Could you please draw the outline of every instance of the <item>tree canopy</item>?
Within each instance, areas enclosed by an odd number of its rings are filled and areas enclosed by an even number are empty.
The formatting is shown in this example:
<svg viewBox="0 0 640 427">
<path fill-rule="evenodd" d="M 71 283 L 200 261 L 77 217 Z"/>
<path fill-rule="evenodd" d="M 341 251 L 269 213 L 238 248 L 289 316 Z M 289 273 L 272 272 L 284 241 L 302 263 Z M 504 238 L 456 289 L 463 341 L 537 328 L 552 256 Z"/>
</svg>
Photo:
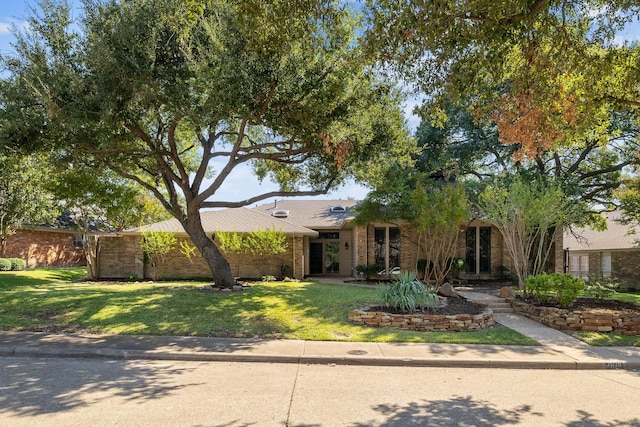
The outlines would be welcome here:
<svg viewBox="0 0 640 427">
<path fill-rule="evenodd" d="M 50 176 L 50 171 L 43 164 L 43 156 L 26 156 L 14 153 L 6 152 L 0 155 L 0 256 L 4 255 L 6 247 L 6 238 L 24 225 L 33 225 L 50 223 L 58 216 L 53 199 L 45 189 L 47 181 Z"/>
<path fill-rule="evenodd" d="M 403 74 L 411 84 L 424 92 L 423 112 L 428 110 L 441 122 L 445 116 L 445 104 L 466 98 L 472 100 L 471 111 L 491 118 L 498 126 L 500 141 L 509 144 L 518 144 L 519 156 L 534 157 L 550 148 L 572 145 L 593 124 L 608 120 L 612 112 L 637 107 L 640 93 L 640 69 L 636 66 L 640 48 L 637 43 L 625 43 L 616 38 L 626 25 L 639 18 L 640 5 L 625 0 L 603 1 L 552 0 L 464 1 L 369 0 L 368 8 L 371 25 L 368 34 L 369 48 L 380 53 L 381 60 Z"/>
<path fill-rule="evenodd" d="M 384 163 L 385 156 L 396 157 L 403 153 L 408 142 L 397 93 L 371 69 L 371 59 L 357 42 L 358 21 L 352 9 L 339 2 L 303 0 L 266 2 L 251 0 L 222 1 L 132 0 L 85 0 L 80 20 L 73 20 L 64 1 L 44 1 L 29 19 L 30 31 L 17 34 L 16 53 L 3 61 L 9 74 L 2 82 L 3 103 L 0 135 L 2 142 L 30 150 L 51 146 L 65 153 L 74 165 L 103 166 L 149 190 L 182 225 L 209 264 L 218 286 L 229 287 L 234 283 L 227 262 L 201 228 L 200 208 L 240 206 L 275 196 L 324 194 L 348 176 L 367 169 L 363 165 Z M 241 200 L 218 200 L 215 195 L 232 171 L 242 165 L 251 165 L 258 177 L 275 181 L 281 190 Z"/>
</svg>

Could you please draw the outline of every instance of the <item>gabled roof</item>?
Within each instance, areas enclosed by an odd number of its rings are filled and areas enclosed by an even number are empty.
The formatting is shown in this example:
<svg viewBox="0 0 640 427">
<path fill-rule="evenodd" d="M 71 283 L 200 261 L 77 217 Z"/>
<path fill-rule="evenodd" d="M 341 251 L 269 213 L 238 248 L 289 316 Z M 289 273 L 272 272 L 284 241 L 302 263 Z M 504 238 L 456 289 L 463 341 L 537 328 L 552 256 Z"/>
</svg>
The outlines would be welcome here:
<svg viewBox="0 0 640 427">
<path fill-rule="evenodd" d="M 636 241 L 640 239 L 640 230 L 636 230 L 637 234 L 628 234 L 629 226 L 620 224 L 616 219 L 620 219 L 620 212 L 612 212 L 604 214 L 607 219 L 608 229 L 600 232 L 585 228 L 574 229 L 572 234 L 569 230 L 564 232 L 563 246 L 571 251 L 616 250 L 638 248 Z"/>
<path fill-rule="evenodd" d="M 276 202 L 262 205 L 252 208 L 252 210 L 264 214 L 271 216 L 276 211 L 289 211 L 287 218 L 277 219 L 287 221 L 302 227 L 314 229 L 337 229 L 341 228 L 348 222 L 354 219 L 353 208 L 358 205 L 361 201 L 353 200 L 328 200 L 310 199 L 308 200 L 279 200 Z M 346 208 L 346 212 L 331 211 L 331 207 L 342 207 Z"/>
<path fill-rule="evenodd" d="M 288 234 L 317 236 L 317 232 L 313 230 L 292 223 L 288 221 L 277 218 L 245 208 L 234 208 L 216 211 L 207 211 L 201 212 L 202 225 L 207 234 L 220 231 L 231 232 L 235 231 L 241 233 L 269 229 L 274 229 L 278 231 L 282 231 Z M 146 231 L 169 232 L 183 234 L 185 233 L 184 229 L 177 219 L 168 220 L 128 230 L 121 234 L 137 234 Z"/>
</svg>

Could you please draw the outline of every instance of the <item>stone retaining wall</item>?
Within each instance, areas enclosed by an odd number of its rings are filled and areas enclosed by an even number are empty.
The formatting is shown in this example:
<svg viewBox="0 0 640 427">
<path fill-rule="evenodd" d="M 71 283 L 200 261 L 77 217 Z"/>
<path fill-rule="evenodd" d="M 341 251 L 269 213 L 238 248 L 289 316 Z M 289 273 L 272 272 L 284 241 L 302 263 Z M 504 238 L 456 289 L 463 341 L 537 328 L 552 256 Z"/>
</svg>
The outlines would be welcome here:
<svg viewBox="0 0 640 427">
<path fill-rule="evenodd" d="M 394 314 L 378 311 L 370 311 L 367 309 L 363 309 L 351 311 L 348 316 L 350 322 L 360 325 L 378 327 L 387 327 L 404 330 L 425 331 L 433 332 L 438 331 L 460 332 L 477 331 L 494 325 L 493 313 L 491 309 L 487 308 L 481 314 L 473 315 L 468 314 L 446 315 L 437 315 L 421 313 L 409 314 Z"/>
<path fill-rule="evenodd" d="M 531 319 L 555 329 L 564 330 L 576 330 L 602 332 L 611 332 L 626 335 L 640 335 L 640 313 L 633 314 L 622 312 L 617 312 L 610 310 L 601 310 L 595 309 L 587 311 L 583 311 L 533 305 L 527 303 L 523 301 L 512 301 L 512 305 L 515 311 Z"/>
</svg>

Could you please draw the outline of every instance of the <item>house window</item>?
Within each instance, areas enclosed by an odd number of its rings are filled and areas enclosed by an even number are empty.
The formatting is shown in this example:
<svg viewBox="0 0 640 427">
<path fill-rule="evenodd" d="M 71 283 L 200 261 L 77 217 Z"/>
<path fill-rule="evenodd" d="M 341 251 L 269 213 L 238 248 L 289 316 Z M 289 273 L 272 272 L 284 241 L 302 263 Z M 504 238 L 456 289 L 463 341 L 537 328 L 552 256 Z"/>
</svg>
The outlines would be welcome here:
<svg viewBox="0 0 640 427">
<path fill-rule="evenodd" d="M 491 227 L 469 227 L 466 231 L 466 256 L 467 272 L 474 274 L 489 274 L 491 270 Z"/>
<path fill-rule="evenodd" d="M 325 245 L 325 273 L 340 273 L 339 267 L 340 265 L 339 260 L 340 250 L 339 242 L 327 242 Z"/>
<path fill-rule="evenodd" d="M 386 275 L 398 273 L 400 269 L 400 257 L 401 235 L 399 227 L 375 227 L 374 231 L 375 251 L 375 262 L 378 273 L 382 275 Z"/>
<path fill-rule="evenodd" d="M 601 269 L 602 277 L 605 278 L 610 278 L 611 276 L 612 270 L 611 253 L 609 252 L 603 252 L 601 255 Z"/>
<path fill-rule="evenodd" d="M 80 233 L 74 233 L 73 238 L 73 246 L 78 248 L 82 248 L 86 247 L 86 237 L 84 234 Z"/>
<path fill-rule="evenodd" d="M 571 254 L 569 257 L 569 271 L 572 276 L 577 277 L 587 278 L 589 274 L 589 258 L 588 254 Z"/>
<path fill-rule="evenodd" d="M 340 236 L 339 237 L 339 232 L 319 232 L 318 239 L 325 239 L 338 240 Z"/>
</svg>

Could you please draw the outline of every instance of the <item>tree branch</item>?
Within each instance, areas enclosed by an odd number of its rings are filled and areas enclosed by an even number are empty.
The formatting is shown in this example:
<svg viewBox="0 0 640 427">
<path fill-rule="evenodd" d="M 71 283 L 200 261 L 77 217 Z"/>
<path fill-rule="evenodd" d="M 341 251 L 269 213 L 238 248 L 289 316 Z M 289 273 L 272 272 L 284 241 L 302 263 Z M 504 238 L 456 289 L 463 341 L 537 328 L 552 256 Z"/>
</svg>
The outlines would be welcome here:
<svg viewBox="0 0 640 427">
<path fill-rule="evenodd" d="M 275 191 L 256 196 L 242 201 L 232 202 L 216 201 L 218 202 L 208 202 L 206 201 L 202 203 L 202 208 L 232 208 L 241 207 L 273 197 L 285 197 L 308 196 L 314 196 L 327 194 L 335 181 L 333 178 L 322 190 L 298 191 Z"/>
</svg>

